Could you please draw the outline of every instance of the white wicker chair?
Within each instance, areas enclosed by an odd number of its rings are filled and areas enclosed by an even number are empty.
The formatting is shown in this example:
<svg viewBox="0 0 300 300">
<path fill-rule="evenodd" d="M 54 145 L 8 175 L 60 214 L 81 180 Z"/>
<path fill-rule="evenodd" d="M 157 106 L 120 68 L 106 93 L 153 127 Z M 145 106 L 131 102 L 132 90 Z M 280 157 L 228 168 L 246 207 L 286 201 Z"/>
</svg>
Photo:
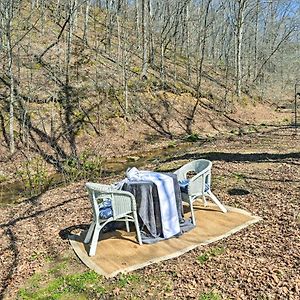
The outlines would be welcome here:
<svg viewBox="0 0 300 300">
<path fill-rule="evenodd" d="M 140 245 L 142 244 L 141 236 L 138 221 L 136 203 L 135 197 L 131 193 L 124 191 L 118 190 L 108 185 L 88 182 L 86 186 L 92 206 L 93 212 L 93 220 L 90 226 L 84 241 L 84 243 L 88 243 L 91 241 L 89 253 L 89 256 L 93 256 L 95 255 L 100 232 L 106 224 L 112 221 L 125 221 L 126 225 L 127 232 L 130 232 L 129 226 L 129 222 L 134 222 L 136 230 L 137 235 L 137 239 Z M 111 205 L 111 212 L 110 217 L 106 218 L 100 218 L 100 213 L 99 204 L 109 198 Z"/>
<path fill-rule="evenodd" d="M 202 159 L 198 159 L 200 160 L 195 160 L 184 165 L 181 168 L 174 172 L 177 176 L 179 183 L 186 182 L 186 186 L 185 191 L 182 191 L 182 196 L 183 200 L 189 204 L 191 212 L 193 225 L 196 225 L 195 217 L 193 207 L 193 202 L 197 200 L 195 199 L 202 196 L 204 203 L 205 207 L 207 204 L 205 196 L 210 197 L 215 204 L 226 214 L 227 210 L 224 206 L 211 191 L 210 187 L 211 185 L 211 174 L 212 162 L 208 160 Z M 187 174 L 190 172 L 197 173 L 192 177 L 187 179 Z"/>
</svg>

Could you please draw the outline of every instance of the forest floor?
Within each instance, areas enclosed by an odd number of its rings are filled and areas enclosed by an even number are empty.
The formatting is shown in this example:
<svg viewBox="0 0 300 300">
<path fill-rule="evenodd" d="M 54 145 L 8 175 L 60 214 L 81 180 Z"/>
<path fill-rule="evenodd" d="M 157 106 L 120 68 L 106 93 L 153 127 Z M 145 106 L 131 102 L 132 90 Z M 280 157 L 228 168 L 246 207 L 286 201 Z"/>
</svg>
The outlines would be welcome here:
<svg viewBox="0 0 300 300">
<path fill-rule="evenodd" d="M 39 196 L 34 197 L 16 205 L 0 207 L 0 298 L 9 299 L 79 299 L 300 299 L 300 170 L 300 131 L 297 136 L 292 128 L 284 127 L 275 127 L 271 130 L 239 135 L 224 139 L 212 140 L 205 143 L 196 142 L 187 149 L 175 151 L 168 157 L 158 158 L 159 163 L 152 161 L 145 161 L 143 167 L 149 169 L 173 170 L 188 160 L 200 158 L 207 158 L 213 161 L 213 191 L 225 204 L 245 209 L 263 218 L 262 221 L 216 243 L 197 248 L 177 258 L 151 265 L 126 275 L 119 275 L 109 280 L 88 271 L 71 250 L 67 237 L 67 233 L 78 228 L 87 227 L 91 219 L 91 209 L 84 187 L 84 181 L 50 190 Z M 113 182 L 122 178 L 124 174 L 102 178 L 101 182 Z"/>
</svg>

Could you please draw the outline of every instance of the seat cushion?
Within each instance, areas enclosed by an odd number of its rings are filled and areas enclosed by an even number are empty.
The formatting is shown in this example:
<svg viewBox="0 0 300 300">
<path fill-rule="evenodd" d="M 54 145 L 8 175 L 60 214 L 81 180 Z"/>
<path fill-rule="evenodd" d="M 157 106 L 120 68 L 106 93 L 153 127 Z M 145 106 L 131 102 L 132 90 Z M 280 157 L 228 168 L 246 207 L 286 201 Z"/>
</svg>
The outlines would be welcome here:
<svg viewBox="0 0 300 300">
<path fill-rule="evenodd" d="M 111 199 L 107 198 L 106 197 L 99 205 L 99 217 L 102 219 L 107 219 L 113 216 L 112 205 Z"/>
<path fill-rule="evenodd" d="M 189 179 L 186 179 L 178 181 L 179 182 L 180 190 L 183 193 L 188 194 L 188 191 Z M 210 189 L 209 183 L 208 185 L 206 182 L 205 187 L 205 188 L 204 192 L 208 192 Z"/>
<path fill-rule="evenodd" d="M 183 180 L 179 180 L 178 182 L 180 187 L 180 191 L 183 193 L 189 194 L 188 193 L 188 189 L 189 179 L 185 179 Z"/>
<path fill-rule="evenodd" d="M 210 189 L 210 185 L 206 183 L 205 184 L 205 188 L 204 192 L 208 192 Z"/>
</svg>

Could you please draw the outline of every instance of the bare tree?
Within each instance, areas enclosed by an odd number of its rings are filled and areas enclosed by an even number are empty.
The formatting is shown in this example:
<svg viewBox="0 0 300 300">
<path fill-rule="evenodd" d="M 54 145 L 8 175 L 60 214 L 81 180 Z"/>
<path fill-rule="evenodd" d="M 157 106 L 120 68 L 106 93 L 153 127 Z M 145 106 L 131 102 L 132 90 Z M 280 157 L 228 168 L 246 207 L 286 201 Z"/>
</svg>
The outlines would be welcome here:
<svg viewBox="0 0 300 300">
<path fill-rule="evenodd" d="M 15 143 L 14 128 L 15 130 L 14 121 L 14 104 L 15 100 L 14 91 L 14 85 L 13 52 L 13 47 L 12 34 L 13 30 L 12 26 L 14 14 L 15 6 L 16 2 L 12 0 L 0 1 L 1 29 L 0 27 L 1 35 L 1 46 L 2 54 L 5 58 L 6 64 L 4 65 L 4 69 L 9 79 L 10 84 L 9 95 L 9 147 L 11 155 L 15 152 Z M 4 118 L 2 115 L 2 129 L 4 126 Z M 6 136 L 6 132 L 3 132 L 4 136 Z"/>
<path fill-rule="evenodd" d="M 206 44 L 207 40 L 208 20 L 209 13 L 212 0 L 208 0 L 205 4 L 205 11 L 203 29 L 203 34 L 201 43 L 199 46 L 199 52 L 200 60 L 197 72 L 197 80 L 196 95 L 197 99 L 195 104 L 192 109 L 190 116 L 187 119 L 187 131 L 190 135 L 192 132 L 192 123 L 193 123 L 196 111 L 199 104 L 201 95 L 202 95 L 201 90 L 202 79 L 203 67 L 205 56 Z"/>
<path fill-rule="evenodd" d="M 149 2 L 151 0 L 141 0 L 141 25 L 142 45 L 142 57 L 143 57 L 142 61 L 142 65 L 141 78 L 147 78 L 147 74 L 149 58 L 149 53 L 148 55 L 149 47 L 149 34 L 148 36 L 149 30 L 148 31 L 149 25 L 149 11 L 148 9 L 150 5 Z"/>
</svg>

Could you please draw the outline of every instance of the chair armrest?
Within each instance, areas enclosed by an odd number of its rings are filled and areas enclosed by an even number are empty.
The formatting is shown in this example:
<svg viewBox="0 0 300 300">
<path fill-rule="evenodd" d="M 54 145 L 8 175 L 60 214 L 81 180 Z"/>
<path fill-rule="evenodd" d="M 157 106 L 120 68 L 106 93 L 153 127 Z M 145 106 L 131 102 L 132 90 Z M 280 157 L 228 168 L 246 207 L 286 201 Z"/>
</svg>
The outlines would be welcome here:
<svg viewBox="0 0 300 300">
<path fill-rule="evenodd" d="M 132 198 L 134 198 L 134 195 L 131 193 L 127 191 L 113 189 L 113 188 L 110 190 L 108 191 L 111 192 L 116 195 L 121 195 L 128 196 Z"/>
<path fill-rule="evenodd" d="M 177 177 L 178 181 L 187 179 L 187 176 L 186 176 L 189 171 L 194 171 L 186 168 L 184 167 L 186 166 L 184 166 L 180 168 L 173 173 L 177 175 Z"/>
<path fill-rule="evenodd" d="M 194 181 L 195 180 L 199 177 L 205 175 L 205 174 L 210 172 L 210 168 L 208 168 L 210 167 L 206 168 L 200 172 L 198 173 L 194 176 L 190 178 L 190 181 Z"/>
<path fill-rule="evenodd" d="M 182 166 L 184 167 L 182 167 L 174 172 L 174 174 L 176 174 L 179 180 L 187 179 L 187 173 L 190 172 L 195 172 L 195 169 L 192 167 Z M 209 172 L 211 168 L 209 167 L 207 167 L 201 171 L 192 177 L 191 176 L 190 180 L 194 180 L 201 176 L 207 172 Z"/>
<path fill-rule="evenodd" d="M 86 188 L 89 190 L 92 190 L 100 192 L 110 192 L 112 188 L 110 185 L 95 183 L 91 182 L 87 182 L 86 184 Z"/>
<path fill-rule="evenodd" d="M 137 210 L 136 200 L 133 194 L 127 191 L 116 190 L 112 190 L 111 194 L 112 196 L 112 206 L 114 214 L 118 214 L 117 215 L 123 212 L 130 211 L 132 210 L 135 211 Z"/>
<path fill-rule="evenodd" d="M 116 195 L 118 195 L 129 196 L 129 197 L 134 199 L 135 202 L 135 200 L 134 195 L 131 193 L 130 192 L 116 189 L 113 187 L 109 185 L 107 185 L 96 183 L 88 182 L 87 184 L 86 182 L 86 187 L 91 190 L 104 193 L 112 193 Z"/>
<path fill-rule="evenodd" d="M 109 185 L 100 184 L 98 183 L 93 183 L 89 182 L 85 184 L 87 188 L 93 191 L 100 192 L 103 196 L 106 195 L 109 197 L 109 195 L 119 196 L 124 197 L 128 197 L 130 198 L 133 205 L 136 206 L 136 202 L 135 198 L 133 194 L 127 191 L 119 190 Z M 121 201 L 118 197 L 114 197 L 115 199 L 115 201 Z"/>
<path fill-rule="evenodd" d="M 107 198 L 111 199 L 111 206 L 113 213 L 113 218 L 116 219 L 121 215 L 123 215 L 133 210 L 134 212 L 137 209 L 136 200 L 133 194 L 127 191 L 118 190 L 111 186 L 103 184 L 89 182 L 85 184 L 88 190 L 90 197 L 94 214 L 94 218 L 97 222 L 99 219 L 99 199 L 103 199 Z"/>
</svg>

